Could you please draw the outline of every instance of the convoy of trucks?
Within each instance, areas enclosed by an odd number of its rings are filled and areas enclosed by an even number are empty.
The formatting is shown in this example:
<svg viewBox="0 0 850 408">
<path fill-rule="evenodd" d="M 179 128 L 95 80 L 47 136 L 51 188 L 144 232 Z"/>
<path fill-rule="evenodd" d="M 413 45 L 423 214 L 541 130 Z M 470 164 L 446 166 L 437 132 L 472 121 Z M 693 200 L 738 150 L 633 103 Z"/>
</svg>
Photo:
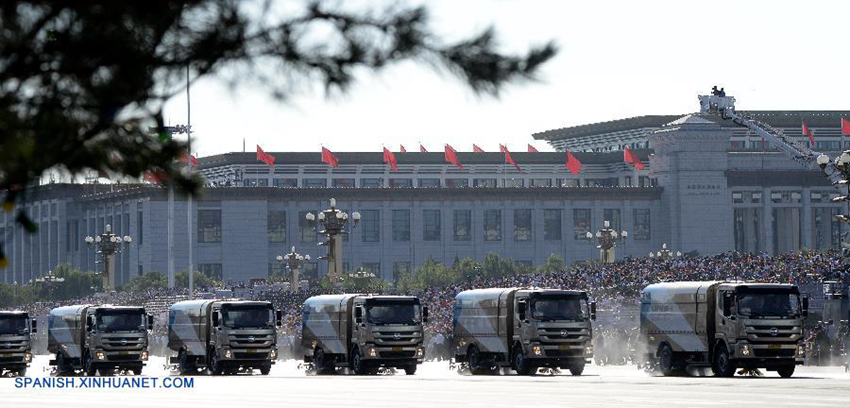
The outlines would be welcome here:
<svg viewBox="0 0 850 408">
<path fill-rule="evenodd" d="M 75 305 L 56 308 L 50 311 L 48 318 L 48 351 L 54 354 L 56 358 L 49 363 L 56 366 L 58 374 L 67 375 L 81 369 L 87 376 L 112 374 L 119 370 L 129 371 L 136 375 L 140 375 L 148 357 L 148 331 L 152 329 L 153 319 L 142 307 L 103 305 Z"/>
<path fill-rule="evenodd" d="M 672 375 L 689 367 L 710 366 L 716 376 L 727 377 L 733 376 L 738 368 L 776 370 L 781 377 L 792 377 L 796 365 L 802 364 L 806 355 L 804 340 L 804 320 L 808 312 L 808 299 L 800 294 L 797 285 L 781 284 L 710 281 L 706 282 L 679 282 L 654 284 L 645 288 L 641 295 L 640 329 L 646 345 L 646 357 L 655 364 L 663 375 Z"/>
<path fill-rule="evenodd" d="M 316 296 L 307 299 L 303 305 L 302 326 L 302 347 L 309 353 L 304 356 L 304 362 L 312 362 L 318 374 L 326 374 L 334 371 L 336 367 L 348 367 L 355 375 L 374 374 L 382 367 L 392 367 L 404 370 L 407 375 L 413 375 L 424 359 L 423 322 L 427 322 L 428 307 L 422 307 L 418 298 L 410 296 L 392 296 L 353 294 Z"/>
<path fill-rule="evenodd" d="M 493 372 L 502 367 L 509 367 L 522 375 L 534 374 L 541 367 L 568 369 L 574 375 L 581 375 L 585 366 L 593 356 L 591 321 L 596 319 L 596 302 L 590 302 L 587 292 L 555 289 L 513 288 L 492 288 L 463 291 L 456 296 L 453 308 L 453 321 L 456 362 L 466 362 L 472 374 Z"/>
<path fill-rule="evenodd" d="M 37 332 L 37 324 L 35 319 L 30 319 L 26 312 L 18 311 L 0 311 L 0 375 L 10 372 L 14 373 L 18 376 L 25 376 L 33 357 L 32 350 L 32 343 L 31 334 Z"/>
<path fill-rule="evenodd" d="M 233 299 L 207 299 L 176 302 L 170 307 L 168 317 L 168 348 L 178 354 L 169 361 L 176 364 L 181 374 L 189 374 L 205 368 L 215 375 L 227 374 L 231 375 L 241 371 L 259 369 L 263 375 L 267 375 L 277 358 L 277 328 L 281 323 L 281 311 L 275 311 L 271 302 Z"/>
</svg>

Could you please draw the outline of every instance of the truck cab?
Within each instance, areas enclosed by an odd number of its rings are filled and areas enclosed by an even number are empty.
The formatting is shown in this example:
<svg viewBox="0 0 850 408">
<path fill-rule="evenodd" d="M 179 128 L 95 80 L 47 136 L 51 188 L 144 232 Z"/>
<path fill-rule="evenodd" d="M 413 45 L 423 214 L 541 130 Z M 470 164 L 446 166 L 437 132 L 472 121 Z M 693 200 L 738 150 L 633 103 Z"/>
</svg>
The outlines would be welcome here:
<svg viewBox="0 0 850 408">
<path fill-rule="evenodd" d="M 25 375 L 28 368 L 32 360 L 32 345 L 31 334 L 37 332 L 37 324 L 35 319 L 30 319 L 26 312 L 18 311 L 0 311 L 0 376 L 8 372 L 12 372 L 21 377 Z"/>
</svg>

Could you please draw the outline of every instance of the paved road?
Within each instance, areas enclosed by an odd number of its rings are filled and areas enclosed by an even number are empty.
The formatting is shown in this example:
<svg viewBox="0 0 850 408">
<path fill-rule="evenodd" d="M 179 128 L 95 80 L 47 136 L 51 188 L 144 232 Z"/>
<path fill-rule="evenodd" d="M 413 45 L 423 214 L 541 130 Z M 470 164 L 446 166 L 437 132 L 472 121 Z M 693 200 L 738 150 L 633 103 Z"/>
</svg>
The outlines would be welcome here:
<svg viewBox="0 0 850 408">
<path fill-rule="evenodd" d="M 770 372 L 763 377 L 737 377 L 729 379 L 706 377 L 652 377 L 632 367 L 588 367 L 583 376 L 559 375 L 540 375 L 532 377 L 504 376 L 465 376 L 449 370 L 445 363 L 426 363 L 415 376 L 385 375 L 371 377 L 306 375 L 294 362 L 275 365 L 271 376 L 193 377 L 194 387 L 190 389 L 116 389 L 81 388 L 68 389 L 17 389 L 15 379 L 0 379 L 0 407 L 60 407 L 159 408 L 171 406 L 204 407 L 222 406 L 245 407 L 259 406 L 274 407 L 370 407 L 385 406 L 408 407 L 510 407 L 525 406 L 548 407 L 731 407 L 850 407 L 850 376 L 840 368 L 799 368 L 793 379 L 782 379 Z M 146 368 L 145 375 L 156 378 L 160 384 L 169 375 L 158 358 Z M 49 372 L 44 371 L 47 359 L 39 356 L 28 374 L 30 378 L 49 378 Z"/>
</svg>

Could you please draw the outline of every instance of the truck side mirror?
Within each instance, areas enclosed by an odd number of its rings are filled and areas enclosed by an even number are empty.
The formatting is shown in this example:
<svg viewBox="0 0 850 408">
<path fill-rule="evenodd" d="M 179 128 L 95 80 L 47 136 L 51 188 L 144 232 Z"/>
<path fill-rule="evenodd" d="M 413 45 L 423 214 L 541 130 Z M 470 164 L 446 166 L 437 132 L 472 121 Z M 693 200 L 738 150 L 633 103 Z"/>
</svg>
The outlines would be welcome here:
<svg viewBox="0 0 850 408">
<path fill-rule="evenodd" d="M 524 300 L 517 302 L 517 310 L 518 316 L 521 321 L 525 321 L 526 320 L 527 302 Z"/>
<path fill-rule="evenodd" d="M 219 327 L 219 311 L 218 313 L 217 311 L 212 313 L 212 323 L 213 327 Z"/>
<path fill-rule="evenodd" d="M 427 323 L 428 322 L 429 314 L 429 308 L 426 306 L 424 306 L 422 310 L 423 316 L 423 323 Z"/>
<path fill-rule="evenodd" d="M 87 315 L 86 320 L 86 330 L 90 332 L 94 330 L 94 321 L 91 315 Z"/>
<path fill-rule="evenodd" d="M 362 307 L 358 306 L 355 309 L 355 323 L 360 324 L 363 322 L 363 311 Z"/>
<path fill-rule="evenodd" d="M 152 314 L 147 314 L 147 330 L 152 331 L 153 329 L 153 327 L 154 319 Z"/>
<path fill-rule="evenodd" d="M 282 326 L 282 311 L 280 310 L 276 310 L 275 313 L 275 322 L 278 327 Z"/>
<path fill-rule="evenodd" d="M 590 316 L 591 320 L 596 320 L 597 316 L 597 305 L 595 301 L 594 302 L 590 302 Z"/>
<path fill-rule="evenodd" d="M 37 331 L 37 321 L 36 319 L 32 319 L 31 322 L 31 333 L 36 333 Z"/>
<path fill-rule="evenodd" d="M 802 316 L 804 317 L 808 317 L 809 303 L 809 298 L 807 295 L 803 295 L 802 298 Z"/>
</svg>

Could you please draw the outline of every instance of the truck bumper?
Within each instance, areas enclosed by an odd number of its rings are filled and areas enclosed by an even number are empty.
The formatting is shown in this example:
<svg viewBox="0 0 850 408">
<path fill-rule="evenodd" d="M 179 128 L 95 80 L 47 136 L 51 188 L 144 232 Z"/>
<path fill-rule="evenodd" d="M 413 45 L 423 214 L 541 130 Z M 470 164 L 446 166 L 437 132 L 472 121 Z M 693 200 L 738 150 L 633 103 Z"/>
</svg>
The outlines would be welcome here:
<svg viewBox="0 0 850 408">
<path fill-rule="evenodd" d="M 579 360 L 583 360 L 588 364 L 593 356 L 593 348 L 591 344 L 563 344 L 555 345 L 533 344 L 529 346 L 526 354 L 529 359 L 533 360 L 537 364 L 542 366 L 544 361 L 551 361 L 553 366 L 562 363 L 574 363 Z"/>
<path fill-rule="evenodd" d="M 253 349 L 246 349 L 240 348 L 236 349 L 226 348 L 219 351 L 218 355 L 222 362 L 226 364 L 261 364 L 275 364 L 277 357 L 277 348 Z"/>
<path fill-rule="evenodd" d="M 734 346 L 734 358 L 741 367 L 761 367 L 770 368 L 779 366 L 798 365 L 802 365 L 805 360 L 805 346 L 802 344 L 761 344 L 739 343 Z"/>
<path fill-rule="evenodd" d="M 5 368 L 21 368 L 28 367 L 32 360 L 32 354 L 29 350 L 24 352 L 4 353 L 0 353 L 0 369 Z"/>
<path fill-rule="evenodd" d="M 420 346 L 402 347 L 384 347 L 366 346 L 363 353 L 363 359 L 371 364 L 387 366 L 399 366 L 422 363 L 424 360 L 424 348 Z"/>
</svg>

